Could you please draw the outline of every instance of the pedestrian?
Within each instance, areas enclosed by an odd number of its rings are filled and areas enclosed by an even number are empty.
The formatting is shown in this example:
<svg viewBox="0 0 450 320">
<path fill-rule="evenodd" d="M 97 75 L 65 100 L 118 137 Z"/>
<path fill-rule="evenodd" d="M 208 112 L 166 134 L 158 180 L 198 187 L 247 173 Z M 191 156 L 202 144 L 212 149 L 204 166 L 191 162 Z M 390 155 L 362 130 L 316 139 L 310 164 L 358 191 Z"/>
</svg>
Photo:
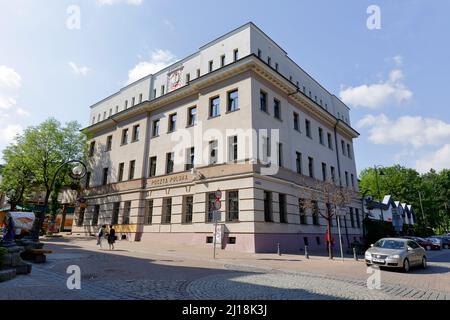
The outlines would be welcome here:
<svg viewBox="0 0 450 320">
<path fill-rule="evenodd" d="M 115 234 L 115 230 L 113 226 L 114 225 L 110 225 L 109 233 L 108 236 L 108 240 L 109 248 L 110 250 L 114 250 L 114 245 L 116 236 Z"/>
<path fill-rule="evenodd" d="M 102 225 L 104 226 L 101 226 L 97 233 L 97 246 L 99 246 L 99 248 L 102 248 L 102 240 L 105 234 L 106 225 Z"/>
</svg>

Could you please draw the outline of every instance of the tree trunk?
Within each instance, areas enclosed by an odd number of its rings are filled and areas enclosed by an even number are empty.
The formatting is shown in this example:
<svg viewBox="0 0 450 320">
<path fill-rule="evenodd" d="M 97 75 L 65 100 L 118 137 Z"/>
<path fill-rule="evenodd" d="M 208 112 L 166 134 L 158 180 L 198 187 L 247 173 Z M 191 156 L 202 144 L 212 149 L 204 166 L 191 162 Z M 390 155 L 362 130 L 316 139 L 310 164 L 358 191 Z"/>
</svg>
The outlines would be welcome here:
<svg viewBox="0 0 450 320">
<path fill-rule="evenodd" d="M 329 259 L 333 259 L 332 240 L 331 223 L 331 219 L 330 215 L 327 219 L 327 223 L 328 229 L 327 228 L 328 236 L 328 249 Z"/>
<path fill-rule="evenodd" d="M 46 216 L 48 204 L 51 192 L 51 190 L 47 190 L 46 192 L 43 209 L 41 213 L 40 211 L 37 216 L 37 223 L 34 225 L 36 226 L 34 231 L 32 232 L 32 236 L 34 240 L 39 241 L 39 236 L 41 228 L 42 230 L 43 223 L 45 219 L 45 214 Z"/>
</svg>

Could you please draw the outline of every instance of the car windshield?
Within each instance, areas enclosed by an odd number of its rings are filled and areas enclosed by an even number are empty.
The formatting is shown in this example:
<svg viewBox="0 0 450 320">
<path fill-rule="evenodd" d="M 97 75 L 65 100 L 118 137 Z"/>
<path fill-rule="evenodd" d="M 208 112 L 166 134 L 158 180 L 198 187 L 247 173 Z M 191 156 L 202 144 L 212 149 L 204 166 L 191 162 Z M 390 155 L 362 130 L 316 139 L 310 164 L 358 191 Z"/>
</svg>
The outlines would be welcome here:
<svg viewBox="0 0 450 320">
<path fill-rule="evenodd" d="M 405 247 L 405 243 L 403 241 L 389 240 L 380 240 L 375 243 L 374 247 L 389 249 L 402 249 Z"/>
</svg>

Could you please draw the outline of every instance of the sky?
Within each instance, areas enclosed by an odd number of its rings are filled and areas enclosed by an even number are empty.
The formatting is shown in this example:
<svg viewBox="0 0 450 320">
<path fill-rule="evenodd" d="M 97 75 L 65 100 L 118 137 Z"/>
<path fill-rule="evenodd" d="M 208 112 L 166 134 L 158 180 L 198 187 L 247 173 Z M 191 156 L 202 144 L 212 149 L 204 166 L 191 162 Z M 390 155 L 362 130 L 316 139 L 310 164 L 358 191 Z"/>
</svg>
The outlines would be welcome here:
<svg viewBox="0 0 450 320">
<path fill-rule="evenodd" d="M 439 170 L 450 167 L 450 114 L 449 110 L 450 75 L 450 18 L 450 1 L 425 1 L 415 0 L 381 1 L 377 0 L 313 1 L 200 0 L 186 1 L 140 0 L 0 0 L 0 151 L 13 141 L 14 136 L 30 125 L 36 125 L 52 116 L 63 123 L 76 119 L 83 127 L 88 125 L 89 106 L 115 92 L 128 83 L 195 52 L 204 44 L 248 22 L 252 21 L 288 52 L 289 56 L 328 90 L 343 100 L 351 109 L 351 125 L 362 135 L 354 141 L 355 155 L 358 172 L 374 165 L 388 166 L 398 164 L 416 169 L 423 174 L 432 168 Z"/>
</svg>

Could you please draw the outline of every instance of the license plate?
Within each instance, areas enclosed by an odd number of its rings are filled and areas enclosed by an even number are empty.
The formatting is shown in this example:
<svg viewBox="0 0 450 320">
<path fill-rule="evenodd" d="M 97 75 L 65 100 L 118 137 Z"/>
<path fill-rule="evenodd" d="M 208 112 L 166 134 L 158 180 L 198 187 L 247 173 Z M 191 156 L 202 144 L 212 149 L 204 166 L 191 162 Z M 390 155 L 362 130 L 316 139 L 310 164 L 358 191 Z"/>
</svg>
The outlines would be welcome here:
<svg viewBox="0 0 450 320">
<path fill-rule="evenodd" d="M 381 263 L 384 264 L 385 262 L 385 260 L 379 259 L 373 259 L 373 262 L 377 263 Z"/>
</svg>

